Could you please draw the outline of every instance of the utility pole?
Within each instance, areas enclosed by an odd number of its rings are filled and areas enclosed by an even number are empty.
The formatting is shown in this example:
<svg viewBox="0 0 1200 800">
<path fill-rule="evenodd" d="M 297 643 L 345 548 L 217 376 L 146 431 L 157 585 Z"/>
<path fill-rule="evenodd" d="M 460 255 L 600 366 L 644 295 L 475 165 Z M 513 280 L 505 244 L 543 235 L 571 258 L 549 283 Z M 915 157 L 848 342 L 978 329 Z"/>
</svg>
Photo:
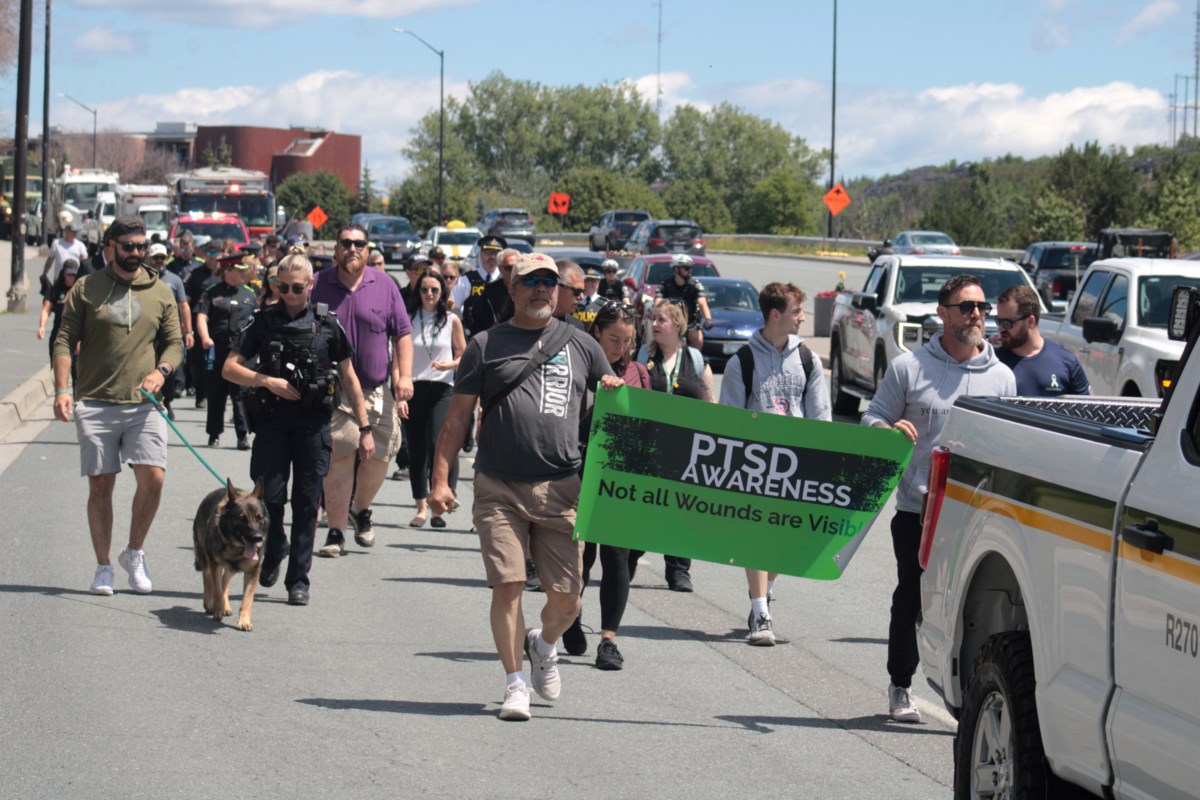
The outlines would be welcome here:
<svg viewBox="0 0 1200 800">
<path fill-rule="evenodd" d="M 1187 120 L 1189 104 L 1189 83 L 1192 76 L 1175 74 L 1176 96 L 1183 98 L 1182 109 L 1182 130 L 1179 137 L 1181 140 L 1187 138 Z M 1178 85 L 1181 78 L 1183 80 L 1184 86 L 1182 94 L 1179 93 Z M 1172 144 L 1177 146 L 1178 140 Z M 1195 129 L 1192 134 L 1195 135 Z"/>
<path fill-rule="evenodd" d="M 43 118 L 41 152 L 42 178 L 41 230 L 39 238 L 49 247 L 50 243 L 49 225 L 46 220 L 50 190 L 50 142 L 49 137 L 51 70 L 51 0 L 46 0 L 45 5 L 44 81 L 43 100 Z"/>
<path fill-rule="evenodd" d="M 658 21 L 657 44 L 657 55 L 656 74 L 657 78 L 656 95 L 656 115 L 661 117 L 662 109 L 662 101 L 663 93 L 661 79 L 662 32 L 663 0 L 658 0 Z"/>
<path fill-rule="evenodd" d="M 1196 29 L 1194 44 L 1193 102 L 1193 135 L 1196 136 L 1200 131 L 1198 115 L 1200 111 L 1200 0 L 1197 0 Z"/>
<path fill-rule="evenodd" d="M 12 260 L 10 289 L 8 295 L 8 311 L 22 313 L 26 312 L 26 295 L 24 261 L 24 236 L 28 166 L 28 131 L 33 0 L 21 0 L 19 26 L 17 92 L 15 128 L 14 181 L 12 207 L 11 248 Z"/>
<path fill-rule="evenodd" d="M 828 189 L 832 190 L 835 183 L 835 153 L 836 131 L 836 77 L 837 55 L 837 0 L 833 1 L 833 7 L 832 83 L 830 165 Z M 832 211 L 827 210 L 827 238 L 832 239 L 834 216 Z"/>
</svg>

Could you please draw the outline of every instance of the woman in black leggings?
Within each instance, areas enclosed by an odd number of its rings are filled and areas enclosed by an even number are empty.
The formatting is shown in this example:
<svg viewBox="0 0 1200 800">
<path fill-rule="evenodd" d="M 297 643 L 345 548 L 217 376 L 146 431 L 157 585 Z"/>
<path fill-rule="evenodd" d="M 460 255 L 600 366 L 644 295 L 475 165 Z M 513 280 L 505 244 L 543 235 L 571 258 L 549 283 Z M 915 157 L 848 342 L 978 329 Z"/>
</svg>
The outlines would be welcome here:
<svg viewBox="0 0 1200 800">
<path fill-rule="evenodd" d="M 600 596 L 602 639 L 597 649 L 596 668 L 603 670 L 620 670 L 623 666 L 623 657 L 616 645 L 616 637 L 627 603 L 632 572 L 641 553 L 627 549 L 589 542 L 585 544 L 583 560 L 583 578 L 585 589 L 598 553 L 602 568 Z M 650 379 L 645 366 L 629 358 L 635 338 L 635 317 L 633 308 L 625 303 L 609 302 L 599 310 L 589 330 L 599 342 L 609 360 L 615 374 L 623 378 L 627 386 L 650 389 Z M 571 656 L 586 653 L 587 645 L 579 616 L 574 622 L 562 636 L 564 647 Z M 590 411 L 584 424 L 590 429 Z"/>
<path fill-rule="evenodd" d="M 407 430 L 409 438 L 410 470 L 410 483 L 418 514 L 410 521 L 410 527 L 422 527 L 426 521 L 430 474 L 435 443 L 451 403 L 455 370 L 466 343 L 461 319 L 448 311 L 449 294 L 441 274 L 427 271 L 418 280 L 411 298 L 409 315 L 412 322 L 414 346 L 413 367 L 413 397 L 407 404 Z M 452 461 L 449 482 L 451 489 L 456 489 L 458 468 L 456 459 Z M 446 521 L 439 515 L 433 515 L 431 522 L 433 528 L 446 528 Z"/>
</svg>

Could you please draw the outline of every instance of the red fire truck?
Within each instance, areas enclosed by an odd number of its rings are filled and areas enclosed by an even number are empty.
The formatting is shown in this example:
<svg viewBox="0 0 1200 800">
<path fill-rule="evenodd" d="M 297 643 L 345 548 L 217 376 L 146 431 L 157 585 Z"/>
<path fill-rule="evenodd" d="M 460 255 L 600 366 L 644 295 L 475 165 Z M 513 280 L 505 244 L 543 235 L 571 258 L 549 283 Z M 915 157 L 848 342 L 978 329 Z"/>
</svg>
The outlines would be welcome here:
<svg viewBox="0 0 1200 800">
<path fill-rule="evenodd" d="M 262 172 L 228 167 L 198 169 L 172 176 L 170 181 L 176 217 L 195 212 L 207 214 L 218 212 L 237 215 L 249 230 L 250 236 L 256 239 L 274 232 L 276 211 L 275 198 L 269 177 Z"/>
</svg>

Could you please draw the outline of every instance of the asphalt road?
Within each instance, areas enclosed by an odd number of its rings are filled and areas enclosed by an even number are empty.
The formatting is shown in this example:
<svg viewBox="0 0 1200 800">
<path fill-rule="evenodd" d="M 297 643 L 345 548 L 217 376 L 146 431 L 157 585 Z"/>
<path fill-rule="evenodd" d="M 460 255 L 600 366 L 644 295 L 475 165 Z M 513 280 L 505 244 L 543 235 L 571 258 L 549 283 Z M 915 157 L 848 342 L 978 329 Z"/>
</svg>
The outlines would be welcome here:
<svg viewBox="0 0 1200 800">
<path fill-rule="evenodd" d="M 782 577 L 773 609 L 780 646 L 762 649 L 745 646 L 746 588 L 742 571 L 697 562 L 694 595 L 669 593 L 662 582 L 661 558 L 647 554 L 637 575 L 620 637 L 627 668 L 614 674 L 593 669 L 595 634 L 585 656 L 562 658 L 563 696 L 553 707 L 535 698 L 532 722 L 504 723 L 495 718 L 504 684 L 487 625 L 489 596 L 469 519 L 470 483 L 461 484 L 463 506 L 444 531 L 406 527 L 414 509 L 407 483 L 387 482 L 374 509 L 379 542 L 369 551 L 354 546 L 339 560 L 315 559 L 311 605 L 287 607 L 282 583 L 259 594 L 250 634 L 213 622 L 201 613 L 201 577 L 192 569 L 191 525 L 196 506 L 218 483 L 173 435 L 165 497 L 146 548 L 154 593 L 133 595 L 118 568 L 115 597 L 88 595 L 93 566 L 85 520 L 86 482 L 79 477 L 74 427 L 50 421 L 50 405 L 0 443 L 4 558 L 0 563 L 0 647 L 7 673 L 0 689 L 0 798 L 271 798 L 294 794 L 315 797 L 511 797 L 546 796 L 714 798 L 749 792 L 841 798 L 949 798 L 953 725 L 916 676 L 926 724 L 897 726 L 886 719 L 885 639 L 894 567 L 885 509 L 843 579 L 829 584 Z M 721 271 L 754 280 L 791 279 L 811 294 L 836 283 L 836 264 L 720 256 Z M 246 483 L 249 455 L 227 448 L 199 451 L 219 473 Z M 124 542 L 133 482 L 128 471 L 117 480 L 115 550 Z M 202 413 L 181 400 L 179 426 L 190 441 L 203 441 Z M 599 628 L 596 588 L 585 595 L 584 625 Z M 527 620 L 533 625 L 542 596 L 525 594 Z M 43 345 L 14 335 L 10 345 L 33 354 Z"/>
</svg>

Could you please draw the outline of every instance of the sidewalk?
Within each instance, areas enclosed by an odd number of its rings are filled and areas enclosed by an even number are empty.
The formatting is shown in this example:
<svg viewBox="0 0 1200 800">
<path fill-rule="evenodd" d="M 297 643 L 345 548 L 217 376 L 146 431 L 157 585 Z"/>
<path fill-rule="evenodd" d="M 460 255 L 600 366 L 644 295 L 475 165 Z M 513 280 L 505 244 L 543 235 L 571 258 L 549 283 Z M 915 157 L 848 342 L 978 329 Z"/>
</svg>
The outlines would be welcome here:
<svg viewBox="0 0 1200 800">
<path fill-rule="evenodd" d="M 37 248 L 25 248 L 25 272 L 30 289 L 26 313 L 0 313 L 0 399 L 0 440 L 4 439 L 23 421 L 28 420 L 34 411 L 53 391 L 48 341 L 36 339 L 36 334 L 42 299 L 37 290 L 38 284 L 37 278 L 45 259 L 38 256 Z M 0 296 L 6 296 L 10 286 L 11 274 L 11 242 L 0 240 Z"/>
</svg>

